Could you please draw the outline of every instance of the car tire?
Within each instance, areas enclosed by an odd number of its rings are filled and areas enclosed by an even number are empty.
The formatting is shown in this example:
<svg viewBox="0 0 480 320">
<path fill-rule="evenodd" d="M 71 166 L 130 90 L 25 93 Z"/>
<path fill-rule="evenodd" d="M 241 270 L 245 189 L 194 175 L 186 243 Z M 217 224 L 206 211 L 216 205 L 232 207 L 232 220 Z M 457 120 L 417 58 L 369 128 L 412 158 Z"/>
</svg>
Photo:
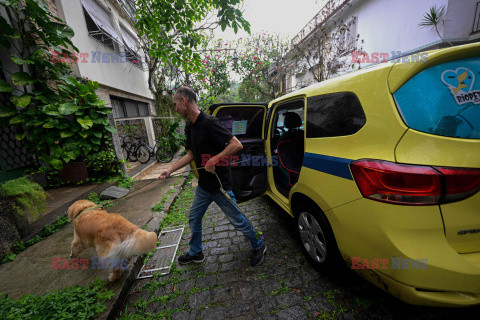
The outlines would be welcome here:
<svg viewBox="0 0 480 320">
<path fill-rule="evenodd" d="M 333 232 L 327 219 L 321 210 L 311 204 L 310 206 L 303 206 L 297 210 L 296 221 L 296 231 L 304 253 L 309 261 L 317 268 L 323 270 L 334 270 L 340 265 L 342 261 Z"/>
</svg>

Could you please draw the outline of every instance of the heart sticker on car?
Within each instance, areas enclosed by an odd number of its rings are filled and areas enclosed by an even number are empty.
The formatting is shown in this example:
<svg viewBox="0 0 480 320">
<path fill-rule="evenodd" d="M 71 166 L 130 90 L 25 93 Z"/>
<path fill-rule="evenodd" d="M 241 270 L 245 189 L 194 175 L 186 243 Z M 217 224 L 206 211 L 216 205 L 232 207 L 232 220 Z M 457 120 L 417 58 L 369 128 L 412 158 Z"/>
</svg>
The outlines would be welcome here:
<svg viewBox="0 0 480 320">
<path fill-rule="evenodd" d="M 458 104 L 462 104 L 472 102 L 475 104 L 480 104 L 480 90 L 472 91 L 475 80 L 475 75 L 471 70 L 464 67 L 460 67 L 455 70 L 446 70 L 442 73 L 441 77 L 441 81 L 449 88 L 457 103 Z"/>
</svg>

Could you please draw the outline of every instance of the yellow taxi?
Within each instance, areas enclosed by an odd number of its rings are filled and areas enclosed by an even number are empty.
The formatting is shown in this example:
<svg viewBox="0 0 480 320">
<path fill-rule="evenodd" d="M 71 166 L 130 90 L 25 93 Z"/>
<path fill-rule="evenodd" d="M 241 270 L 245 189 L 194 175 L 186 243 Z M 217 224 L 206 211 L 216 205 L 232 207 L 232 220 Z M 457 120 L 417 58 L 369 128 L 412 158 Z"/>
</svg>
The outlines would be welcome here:
<svg viewBox="0 0 480 320">
<path fill-rule="evenodd" d="M 393 63 L 389 62 L 325 81 L 281 97 L 266 104 L 215 104 L 208 111 L 218 118 L 242 143 L 244 148 L 232 166 L 235 196 L 241 201 L 266 194 L 295 219 L 300 241 L 308 258 L 319 267 L 331 266 L 338 258 L 342 259 L 355 271 L 378 287 L 408 303 L 435 306 L 463 306 L 480 304 L 480 179 L 480 43 L 426 52 L 421 59 L 414 55 Z"/>
</svg>

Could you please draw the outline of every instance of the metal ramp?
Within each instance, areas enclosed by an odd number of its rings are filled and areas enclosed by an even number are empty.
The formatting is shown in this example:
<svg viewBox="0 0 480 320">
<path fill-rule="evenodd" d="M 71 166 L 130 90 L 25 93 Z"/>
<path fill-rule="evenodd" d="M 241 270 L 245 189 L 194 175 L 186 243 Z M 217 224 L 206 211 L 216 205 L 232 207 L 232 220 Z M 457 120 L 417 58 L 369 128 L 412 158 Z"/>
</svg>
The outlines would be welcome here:
<svg viewBox="0 0 480 320">
<path fill-rule="evenodd" d="M 136 279 L 141 279 L 153 277 L 153 274 L 165 275 L 169 273 L 175 257 L 185 226 L 186 225 L 178 226 L 165 228 L 161 231 L 158 237 L 160 244 L 156 249 L 156 251 L 142 267 Z"/>
</svg>

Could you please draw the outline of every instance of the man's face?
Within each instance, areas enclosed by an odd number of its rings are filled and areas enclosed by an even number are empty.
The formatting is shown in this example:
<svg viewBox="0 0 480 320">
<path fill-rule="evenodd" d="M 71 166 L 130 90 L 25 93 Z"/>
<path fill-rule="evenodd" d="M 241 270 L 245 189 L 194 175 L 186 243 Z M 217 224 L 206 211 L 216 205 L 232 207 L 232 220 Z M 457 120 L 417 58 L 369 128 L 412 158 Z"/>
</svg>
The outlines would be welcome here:
<svg viewBox="0 0 480 320">
<path fill-rule="evenodd" d="M 175 93 L 173 100 L 175 106 L 175 110 L 185 119 L 187 118 L 187 114 L 188 112 L 186 103 L 187 101 L 185 97 L 182 97 L 176 94 Z"/>
</svg>

